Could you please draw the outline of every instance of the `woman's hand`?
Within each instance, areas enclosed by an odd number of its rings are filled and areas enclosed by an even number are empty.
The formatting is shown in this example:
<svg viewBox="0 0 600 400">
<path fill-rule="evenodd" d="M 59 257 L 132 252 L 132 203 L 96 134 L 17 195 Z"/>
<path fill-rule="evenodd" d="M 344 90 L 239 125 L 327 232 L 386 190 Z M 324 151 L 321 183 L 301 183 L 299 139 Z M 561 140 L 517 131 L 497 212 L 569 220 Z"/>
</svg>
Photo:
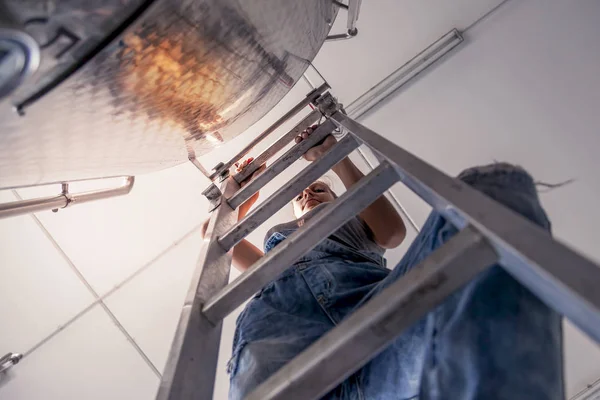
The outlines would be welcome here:
<svg viewBox="0 0 600 400">
<path fill-rule="evenodd" d="M 336 138 L 332 135 L 328 135 L 324 140 L 324 141 L 308 150 L 303 156 L 305 160 L 312 162 L 318 159 L 324 155 L 331 147 L 337 143 Z M 296 136 L 295 141 L 296 143 L 300 143 L 302 140 L 307 139 L 318 126 L 319 125 L 313 125 L 303 131 L 300 135 Z"/>
<path fill-rule="evenodd" d="M 255 203 L 259 197 L 259 192 L 257 192 L 241 205 L 239 206 L 238 213 L 238 220 L 239 220 L 245 217 L 250 209 Z M 253 179 L 265 170 L 267 164 L 263 164 L 248 178 L 241 182 L 240 186 L 243 187 L 249 183 Z M 239 164 L 237 163 L 235 164 L 237 173 L 241 172 L 249 164 L 253 161 L 253 157 L 251 157 Z M 201 237 L 206 240 L 208 240 L 206 237 L 206 233 L 209 222 L 208 218 L 202 225 L 200 231 Z"/>
<path fill-rule="evenodd" d="M 245 217 L 251 208 L 259 198 L 259 192 L 257 192 L 241 205 L 239 207 L 238 215 L 238 219 Z M 248 178 L 240 183 L 240 186 L 243 187 L 249 183 L 253 179 L 261 173 L 266 169 L 266 164 L 263 164 Z M 236 163 L 236 172 L 239 173 L 251 163 L 254 159 L 252 156 L 244 161 L 240 164 Z"/>
<path fill-rule="evenodd" d="M 385 196 L 381 196 L 359 214 L 360 218 L 368 225 L 372 232 L 374 237 L 374 241 L 383 248 L 390 249 L 396 247 L 401 244 L 406 235 L 406 229 L 401 217 Z M 360 170 L 356 167 L 348 157 L 347 157 L 331 168 L 332 170 L 340 179 L 347 190 L 364 176 Z M 332 135 L 328 135 L 323 142 L 311 148 L 305 153 L 304 158 L 308 161 L 315 161 L 324 155 L 337 141 Z M 318 126 L 314 125 L 308 128 L 295 138 L 296 144 L 309 137 Z"/>
<path fill-rule="evenodd" d="M 262 251 L 245 239 L 233 247 L 232 256 L 232 260 L 233 266 L 243 273 L 246 270 L 256 262 L 264 255 Z M 238 220 L 242 219 L 257 200 L 260 194 L 257 192 L 239 207 L 238 212 Z M 241 188 L 242 187 L 249 183 L 254 178 L 264 171 L 267 165 L 263 164 L 248 178 L 240 183 Z M 240 164 L 236 163 L 236 171 L 239 173 L 253 161 L 253 158 L 249 158 Z M 206 233 L 209 222 L 208 218 L 203 224 L 201 228 L 201 236 L 206 242 Z"/>
</svg>

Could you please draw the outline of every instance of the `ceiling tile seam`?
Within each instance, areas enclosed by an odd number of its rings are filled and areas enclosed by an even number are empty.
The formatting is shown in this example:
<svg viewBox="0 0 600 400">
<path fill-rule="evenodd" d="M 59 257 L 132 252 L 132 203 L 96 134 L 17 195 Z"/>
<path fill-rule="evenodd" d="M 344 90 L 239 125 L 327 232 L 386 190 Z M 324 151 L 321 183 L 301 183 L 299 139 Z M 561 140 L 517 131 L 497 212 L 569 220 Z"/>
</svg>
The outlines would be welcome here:
<svg viewBox="0 0 600 400">
<path fill-rule="evenodd" d="M 43 345 L 50 341 L 53 338 L 68 327 L 74 322 L 84 315 L 98 304 L 98 301 L 94 301 L 63 324 L 59 325 L 59 327 L 23 353 L 23 357 L 25 358 L 27 357 Z"/>
<path fill-rule="evenodd" d="M 101 306 L 124 336 L 125 336 L 127 340 L 134 348 L 158 378 L 163 378 L 161 373 L 143 350 L 116 317 L 105 303 L 101 300 L 98 301 Z"/>
<path fill-rule="evenodd" d="M 195 233 L 199 231 L 204 223 L 204 221 L 196 225 L 182 236 L 174 241 L 167 247 L 153 258 L 147 262 L 123 280 L 117 284 L 111 289 L 100 297 L 101 301 L 105 299 L 109 296 L 141 274 L 144 271 L 150 267 L 159 260 L 176 247 Z M 204 244 L 203 240 L 199 240 L 198 252 L 200 252 L 200 247 Z"/>
<path fill-rule="evenodd" d="M 104 310 L 115 325 L 121 332 L 134 349 L 141 357 L 152 371 L 160 378 L 161 374 L 156 367 L 115 316 L 108 308 L 96 291 L 78 269 L 70 258 L 49 232 L 36 215 L 32 213 L 30 216 L 42 231 L 46 237 L 60 254 L 78 278 L 93 296 L 95 301 L 85 309 L 67 322 L 70 325 L 88 312 L 94 305 L 99 304 Z M 35 350 L 40 347 L 60 331 L 64 330 L 67 325 L 62 325 L 58 330 L 50 334 L 49 337 L 43 340 L 34 347 Z M 11 191 L 19 201 L 23 199 L 16 190 Z M 149 265 L 145 265 L 141 268 L 147 268 Z M 30 355 L 32 350 L 25 353 Z M 172 248 L 171 245 L 168 249 Z"/>
<path fill-rule="evenodd" d="M 105 305 L 104 300 L 137 276 L 142 272 L 150 267 L 153 263 L 157 261 L 187 238 L 200 229 L 203 223 L 201 223 L 194 227 L 180 238 L 175 241 L 168 247 L 151 260 L 149 261 L 109 291 L 95 300 L 90 304 L 70 319 L 33 346 L 23 353 L 24 357 L 28 356 L 36 350 L 85 314 L 97 305 Z M 21 199 L 19 195 L 15 193 L 15 195 L 19 200 Z M 129 334 L 124 335 L 129 339 Z M 45 227 L 39 227 L 44 231 Z M 38 223 L 39 219 L 35 222 Z M 38 226 L 42 223 L 40 222 Z"/>
</svg>

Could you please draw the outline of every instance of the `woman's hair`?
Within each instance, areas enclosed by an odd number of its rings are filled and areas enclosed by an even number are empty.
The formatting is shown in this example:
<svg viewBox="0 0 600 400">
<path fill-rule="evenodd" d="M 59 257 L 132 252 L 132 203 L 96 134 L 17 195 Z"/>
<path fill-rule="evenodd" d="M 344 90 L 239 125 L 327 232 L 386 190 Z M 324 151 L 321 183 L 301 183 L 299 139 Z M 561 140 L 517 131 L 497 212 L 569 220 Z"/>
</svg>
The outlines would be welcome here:
<svg viewBox="0 0 600 400">
<path fill-rule="evenodd" d="M 338 197 L 336 193 L 334 192 L 333 188 L 333 184 L 332 180 L 329 176 L 325 175 L 315 182 L 319 182 L 322 183 L 329 188 L 330 193 L 332 194 L 334 198 L 337 198 Z"/>
<path fill-rule="evenodd" d="M 332 188 L 333 184 L 332 180 L 328 176 L 324 176 L 320 179 L 316 181 L 312 183 L 314 183 L 318 182 L 323 184 L 328 188 L 334 199 L 338 198 L 337 194 L 334 192 Z M 297 219 L 298 227 L 301 227 L 304 223 L 304 219 L 305 218 L 301 217 Z M 290 201 L 290 205 L 292 208 L 292 213 L 295 214 L 294 206 L 293 201 Z"/>
</svg>

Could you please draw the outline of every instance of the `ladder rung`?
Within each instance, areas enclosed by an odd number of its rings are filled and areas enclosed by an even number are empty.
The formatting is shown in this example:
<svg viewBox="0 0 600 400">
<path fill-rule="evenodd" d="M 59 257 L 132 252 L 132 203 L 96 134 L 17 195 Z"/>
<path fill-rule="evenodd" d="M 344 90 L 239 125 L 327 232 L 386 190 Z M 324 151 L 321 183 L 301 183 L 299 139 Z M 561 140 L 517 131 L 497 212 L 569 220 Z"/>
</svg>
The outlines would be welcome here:
<svg viewBox="0 0 600 400">
<path fill-rule="evenodd" d="M 258 168 L 286 146 L 288 144 L 298 135 L 303 131 L 319 120 L 322 115 L 319 110 L 314 110 L 303 119 L 293 128 L 288 132 L 282 136 L 274 143 L 265 150 L 258 156 L 245 168 L 239 173 L 234 175 L 233 178 L 239 183 L 251 176 Z"/>
<path fill-rule="evenodd" d="M 336 113 L 330 117 L 339 126 L 351 132 L 373 150 L 380 153 L 387 161 L 396 166 L 403 183 L 457 226 L 473 225 L 494 245 L 501 258 L 500 262 L 503 267 L 553 309 L 569 318 L 573 323 L 600 343 L 600 291 L 596 288 L 600 278 L 600 268 L 589 260 L 552 238 L 550 234 L 528 220 L 466 184 L 450 177 L 415 156 L 341 113 Z"/>
<path fill-rule="evenodd" d="M 497 254 L 484 237 L 471 227 L 467 227 L 452 238 L 404 276 L 386 288 L 286 365 L 251 393 L 246 400 L 304 400 L 320 398 L 342 381 L 365 364 L 388 345 L 404 330 L 416 322 L 453 292 L 465 284 L 481 271 L 498 261 Z"/>
<path fill-rule="evenodd" d="M 222 172 L 227 170 L 243 157 L 259 143 L 288 120 L 300 112 L 304 108 L 310 104 L 324 92 L 329 88 L 329 84 L 325 83 L 312 91 L 301 101 L 258 136 L 249 144 L 226 163 L 215 169 L 215 171 L 209 178 L 212 180 L 216 179 Z"/>
<path fill-rule="evenodd" d="M 359 144 L 353 136 L 347 135 L 334 146 L 318 161 L 312 163 L 304 169 L 288 184 L 272 195 L 250 213 L 241 221 L 236 224 L 232 229 L 219 238 L 219 243 L 224 249 L 229 250 L 246 236 L 294 198 L 298 194 L 357 148 Z M 260 179 L 267 171 L 266 171 L 254 180 Z"/>
<path fill-rule="evenodd" d="M 308 138 L 297 144 L 287 151 L 274 162 L 264 171 L 236 193 L 227 201 L 232 208 L 237 208 L 268 183 L 292 164 L 311 148 L 320 142 L 334 130 L 335 126 L 331 121 L 327 121 L 318 127 Z"/>
<path fill-rule="evenodd" d="M 314 247 L 324 238 L 331 234 L 351 218 L 374 201 L 399 179 L 394 168 L 384 162 L 368 175 L 364 177 L 341 196 L 329 205 L 284 241 L 264 256 L 247 271 L 232 283 L 224 288 L 206 303 L 203 312 L 210 321 L 220 321 L 269 282 L 274 279 L 294 263 L 299 258 Z M 351 136 L 347 135 L 339 144 Z"/>
</svg>

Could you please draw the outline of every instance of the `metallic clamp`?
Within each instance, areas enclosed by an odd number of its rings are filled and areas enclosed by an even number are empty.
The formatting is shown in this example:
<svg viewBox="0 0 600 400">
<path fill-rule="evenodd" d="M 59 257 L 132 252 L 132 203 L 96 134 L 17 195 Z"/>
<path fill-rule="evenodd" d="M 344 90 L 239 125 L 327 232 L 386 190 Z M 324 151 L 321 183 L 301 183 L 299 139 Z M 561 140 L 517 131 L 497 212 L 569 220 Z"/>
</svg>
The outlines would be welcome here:
<svg viewBox="0 0 600 400">
<path fill-rule="evenodd" d="M 217 172 L 220 171 L 218 176 L 219 182 L 222 182 L 229 177 L 229 170 L 228 168 L 223 170 L 220 170 L 226 165 L 222 162 L 219 162 L 213 169 L 213 171 Z"/>
<path fill-rule="evenodd" d="M 64 206 L 60 208 L 65 208 L 69 206 L 73 201 L 73 198 L 69 192 L 69 184 L 67 183 L 62 183 L 61 186 L 62 190 L 60 195 L 64 196 L 66 202 Z M 57 213 L 59 209 L 55 208 L 56 209 L 52 209 L 52 212 Z"/>
<path fill-rule="evenodd" d="M 336 98 L 332 96 L 330 92 L 325 93 L 315 100 L 315 105 L 324 116 L 329 117 L 338 111 L 343 109 L 343 105 L 340 103 L 338 103 Z"/>
<path fill-rule="evenodd" d="M 0 373 L 5 372 L 9 369 L 15 365 L 22 359 L 23 355 L 19 353 L 14 353 L 10 352 L 0 358 Z"/>
<path fill-rule="evenodd" d="M 358 34 L 358 30 L 356 27 L 356 23 L 358 19 L 359 13 L 360 8 L 362 0 L 349 0 L 347 5 L 337 0 L 332 0 L 332 4 L 336 7 L 346 10 L 347 14 L 347 32 L 342 34 L 335 34 L 327 36 L 326 41 L 333 41 L 350 39 L 354 37 Z"/>
<path fill-rule="evenodd" d="M 213 211 L 220 206 L 222 197 L 222 194 L 219 188 L 213 183 L 206 189 L 201 193 L 208 199 L 208 200 L 211 206 L 209 212 Z"/>
</svg>

